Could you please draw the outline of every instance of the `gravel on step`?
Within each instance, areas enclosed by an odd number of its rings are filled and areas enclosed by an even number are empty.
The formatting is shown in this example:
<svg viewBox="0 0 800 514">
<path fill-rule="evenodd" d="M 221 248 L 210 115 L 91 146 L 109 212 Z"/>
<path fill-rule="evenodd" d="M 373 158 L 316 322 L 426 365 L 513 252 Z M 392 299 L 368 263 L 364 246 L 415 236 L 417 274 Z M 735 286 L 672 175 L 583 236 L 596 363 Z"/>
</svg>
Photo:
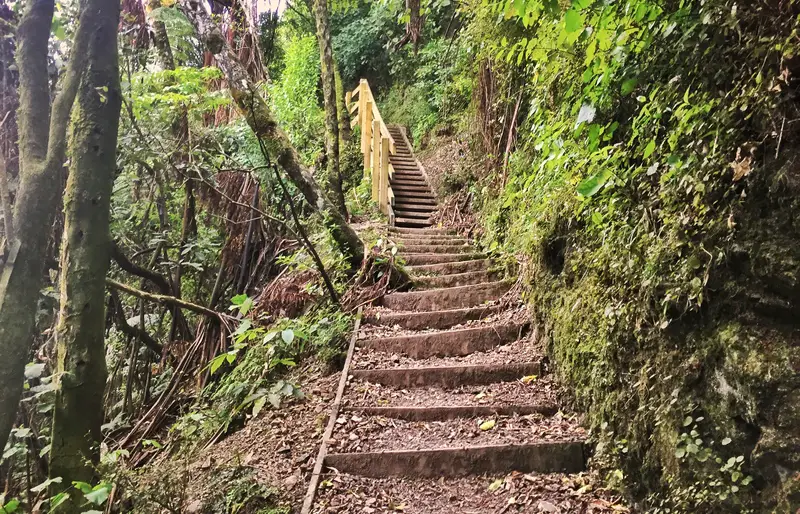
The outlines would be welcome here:
<svg viewBox="0 0 800 514">
<path fill-rule="evenodd" d="M 444 357 L 431 357 L 424 359 L 415 359 L 399 354 L 392 354 L 368 348 L 355 348 L 354 363 L 354 369 L 416 368 L 468 365 L 509 364 L 515 363 L 534 361 L 541 357 L 540 344 L 529 337 L 523 339 L 500 345 L 487 352 L 476 352 L 466 356 Z"/>
<path fill-rule="evenodd" d="M 462 418 L 443 421 L 407 421 L 376 416 L 365 416 L 358 413 L 340 415 L 336 422 L 336 429 L 329 443 L 331 453 L 374 452 L 385 450 L 415 450 L 485 445 L 529 444 L 543 442 L 583 441 L 586 437 L 586 431 L 576 423 L 576 416 L 566 416 L 560 413 L 553 416 L 544 416 L 540 414 Z"/>
<path fill-rule="evenodd" d="M 524 306 L 519 308 L 503 310 L 488 316 L 450 327 L 449 331 L 495 324 L 521 323 L 530 318 Z M 358 336 L 359 340 L 410 335 L 421 333 L 428 333 L 440 331 L 437 329 L 411 330 L 405 329 L 398 325 L 382 325 L 362 324 Z M 411 313 L 415 311 L 396 311 L 378 306 L 374 306 L 365 312 L 365 317 L 373 317 L 378 316 L 382 313 L 398 314 Z M 487 303 L 486 308 L 489 313 L 495 303 Z"/>
<path fill-rule="evenodd" d="M 390 407 L 413 406 L 421 407 L 467 405 L 488 405 L 495 406 L 555 404 L 557 399 L 558 389 L 551 377 L 545 376 L 534 380 L 503 382 L 480 386 L 465 386 L 453 389 L 443 389 L 439 387 L 404 389 L 372 383 L 351 380 L 348 393 L 343 400 L 343 405 L 350 407 Z"/>
<path fill-rule="evenodd" d="M 504 476 L 482 476 L 458 478 L 444 478 L 437 480 L 405 478 L 372 479 L 342 474 L 324 476 L 313 511 L 314 514 L 355 513 L 371 514 L 393 512 L 408 514 L 429 514 L 550 513 L 560 514 L 630 512 L 617 496 L 602 487 L 600 478 L 593 471 L 571 475 L 555 474 L 530 474 L 514 473 Z"/>
</svg>

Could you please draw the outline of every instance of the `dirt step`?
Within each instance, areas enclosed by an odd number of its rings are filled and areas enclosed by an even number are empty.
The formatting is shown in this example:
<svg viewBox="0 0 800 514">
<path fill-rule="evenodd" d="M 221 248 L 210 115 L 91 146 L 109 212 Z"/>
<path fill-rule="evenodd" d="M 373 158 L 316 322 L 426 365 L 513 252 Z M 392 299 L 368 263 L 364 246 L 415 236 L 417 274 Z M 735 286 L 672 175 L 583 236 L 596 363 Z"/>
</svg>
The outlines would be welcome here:
<svg viewBox="0 0 800 514">
<path fill-rule="evenodd" d="M 399 209 L 395 208 L 394 212 L 395 212 L 396 217 L 410 218 L 417 219 L 422 219 L 426 220 L 430 219 L 435 211 L 429 209 L 427 210 L 413 210 Z"/>
<path fill-rule="evenodd" d="M 553 402 L 535 405 L 511 405 L 505 406 L 483 405 L 461 405 L 418 407 L 346 407 L 342 409 L 342 413 L 353 413 L 366 416 L 380 416 L 388 418 L 412 421 L 440 421 L 461 418 L 483 417 L 540 414 L 544 416 L 552 416 L 558 412 L 558 407 Z"/>
<path fill-rule="evenodd" d="M 400 407 L 483 406 L 494 408 L 524 405 L 556 404 L 558 388 L 553 377 L 546 375 L 532 381 L 517 380 L 480 385 L 470 385 L 453 388 L 423 387 L 410 389 L 367 382 L 353 382 L 350 386 L 351 393 L 343 398 L 343 406 L 349 408 Z"/>
<path fill-rule="evenodd" d="M 414 451 L 401 450 L 364 453 L 329 454 L 325 459 L 325 466 L 335 469 L 339 472 L 371 477 L 408 476 L 434 478 L 473 475 L 514 471 L 525 472 L 550 473 L 558 472 L 575 473 L 585 470 L 585 462 L 583 442 L 554 442 L 516 445 L 493 445 L 462 448 L 442 448 Z"/>
<path fill-rule="evenodd" d="M 429 311 L 473 307 L 486 302 L 497 300 L 511 288 L 510 282 L 499 281 L 491 283 L 421 291 L 414 291 L 403 293 L 394 293 L 384 296 L 382 305 L 393 310 L 412 311 Z"/>
<path fill-rule="evenodd" d="M 500 311 L 500 307 L 495 305 L 468 308 L 426 312 L 400 312 L 382 311 L 366 317 L 367 322 L 374 325 L 392 326 L 396 325 L 405 329 L 414 330 L 426 329 L 426 328 L 442 330 L 470 321 L 490 316 Z"/>
<path fill-rule="evenodd" d="M 438 235 L 451 235 L 451 231 L 448 229 L 436 228 L 414 229 L 403 228 L 389 227 L 388 230 L 389 233 L 402 234 L 407 234 Z"/>
<path fill-rule="evenodd" d="M 495 366 L 515 364 L 521 361 L 539 361 L 541 353 L 541 348 L 535 340 L 529 338 L 517 339 L 511 339 L 471 353 L 455 353 L 451 355 L 434 355 L 421 359 L 411 357 L 405 354 L 397 353 L 389 353 L 368 348 L 356 348 L 356 356 L 355 369 L 409 369 L 444 367 L 486 366 Z M 538 376 L 519 377 L 527 381 L 534 382 L 538 380 Z M 378 333 L 371 334 L 373 338 L 382 334 Z"/>
<path fill-rule="evenodd" d="M 489 445 L 529 444 L 547 442 L 579 442 L 585 440 L 586 432 L 574 419 L 563 415 L 547 416 L 537 413 L 525 415 L 510 415 L 506 416 L 491 414 L 487 416 L 461 417 L 431 421 L 410 421 L 355 413 L 350 415 L 345 414 L 338 418 L 331 442 L 331 451 L 338 453 L 355 453 L 394 450 L 423 450 L 431 448 L 438 448 Z"/>
<path fill-rule="evenodd" d="M 453 274 L 484 270 L 489 268 L 490 261 L 486 258 L 471 260 L 445 263 L 429 264 L 422 264 L 410 266 L 406 270 L 414 275 L 419 276 L 427 273 L 440 275 Z"/>
<path fill-rule="evenodd" d="M 417 289 L 432 289 L 454 287 L 469 285 L 475 285 L 495 281 L 500 278 L 498 273 L 483 271 L 471 272 L 434 276 L 425 276 L 414 278 L 414 284 Z"/>
<path fill-rule="evenodd" d="M 431 235 L 417 235 L 406 234 L 402 235 L 390 235 L 390 239 L 399 244 L 419 244 L 423 245 L 438 244 L 447 244 L 454 245 L 456 244 L 465 245 L 473 243 L 468 239 L 453 235 L 429 236 Z"/>
<path fill-rule="evenodd" d="M 412 200 L 416 199 L 425 200 L 434 200 L 434 196 L 432 192 L 418 192 L 398 191 L 394 191 L 394 187 L 393 189 L 395 196 L 395 203 L 403 203 Z"/>
<path fill-rule="evenodd" d="M 423 193 L 424 194 L 432 194 L 430 189 L 427 185 L 415 186 L 407 186 L 392 184 L 392 190 L 395 194 L 395 196 L 399 196 L 398 193 L 415 194 Z"/>
<path fill-rule="evenodd" d="M 417 211 L 431 213 L 435 212 L 436 207 L 433 205 L 406 203 L 405 202 L 401 203 L 397 202 L 394 206 L 395 211 Z"/>
<path fill-rule="evenodd" d="M 403 254 L 456 254 L 467 253 L 474 254 L 476 250 L 470 246 L 464 245 L 441 245 L 437 244 L 429 245 L 418 245 L 414 244 L 401 247 Z M 429 214 L 417 213 L 417 217 L 429 217 Z"/>
<path fill-rule="evenodd" d="M 507 324 L 503 325 L 489 325 L 481 327 L 389 337 L 383 337 L 358 341 L 358 347 L 383 352 L 401 354 L 416 359 L 425 359 L 435 356 L 463 356 L 488 350 L 500 345 L 519 339 L 528 328 L 528 324 Z"/>
<path fill-rule="evenodd" d="M 401 253 L 400 255 L 404 260 L 407 265 L 421 265 L 445 263 L 450 263 L 460 261 L 474 260 L 484 256 L 479 254 L 461 253 Z"/>
<path fill-rule="evenodd" d="M 402 228 L 422 228 L 431 226 L 431 223 L 429 221 L 410 218 L 395 217 L 395 225 Z"/>
<path fill-rule="evenodd" d="M 406 388 L 438 386 L 446 388 L 453 388 L 465 385 L 482 385 L 518 379 L 528 376 L 538 376 L 541 371 L 540 361 L 509 364 L 502 364 L 405 368 L 364 369 L 351 371 L 351 375 L 356 379 L 380 384 Z"/>
<path fill-rule="evenodd" d="M 378 513 L 397 512 L 400 508 L 404 514 L 476 514 L 499 513 L 508 514 L 559 513 L 566 514 L 629 511 L 610 490 L 604 488 L 595 473 L 568 475 L 558 473 L 544 474 L 495 474 L 487 476 L 474 476 L 443 478 L 436 480 L 402 477 L 372 478 L 337 473 L 326 477 L 330 486 L 320 489 L 312 514 L 351 513 L 370 512 L 366 506 Z"/>
</svg>

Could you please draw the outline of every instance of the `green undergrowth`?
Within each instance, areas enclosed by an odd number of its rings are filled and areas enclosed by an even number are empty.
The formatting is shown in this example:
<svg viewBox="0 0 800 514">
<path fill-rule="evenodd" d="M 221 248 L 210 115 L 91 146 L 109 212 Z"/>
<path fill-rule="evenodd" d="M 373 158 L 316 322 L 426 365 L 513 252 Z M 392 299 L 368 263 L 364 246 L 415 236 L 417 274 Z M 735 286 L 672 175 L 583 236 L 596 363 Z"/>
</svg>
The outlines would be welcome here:
<svg viewBox="0 0 800 514">
<path fill-rule="evenodd" d="M 794 96 L 797 45 L 796 6 L 737 5 L 716 1 L 653 2 L 638 0 L 610 3 L 575 0 L 566 11 L 553 2 L 477 2 L 465 37 L 481 48 L 476 63 L 491 62 L 492 74 L 519 86 L 497 100 L 512 105 L 520 98 L 520 133 L 508 166 L 465 185 L 476 195 L 487 249 L 524 256 L 528 299 L 543 326 L 558 375 L 573 390 L 576 407 L 586 412 L 596 446 L 594 464 L 604 470 L 609 481 L 627 490 L 642 507 L 654 512 L 793 512 L 800 504 L 800 388 L 796 347 L 800 328 L 800 249 L 795 221 L 800 213 L 800 175 L 797 162 L 798 130 L 787 123 L 799 114 Z"/>
<path fill-rule="evenodd" d="M 264 323 L 257 314 L 244 318 L 232 335 L 232 344 L 229 350 L 211 360 L 207 369 L 210 379 L 193 408 L 179 419 L 170 430 L 181 448 L 201 447 L 215 436 L 238 428 L 267 408 L 279 409 L 284 402 L 304 399 L 305 393 L 293 370 L 312 356 L 316 362 L 333 365 L 343 356 L 348 336 L 353 324 L 353 317 L 332 306 L 313 305 L 308 312 L 297 318 L 284 318 Z M 248 315 L 253 306 L 251 298 L 242 296 L 234 298 L 233 308 Z"/>
</svg>

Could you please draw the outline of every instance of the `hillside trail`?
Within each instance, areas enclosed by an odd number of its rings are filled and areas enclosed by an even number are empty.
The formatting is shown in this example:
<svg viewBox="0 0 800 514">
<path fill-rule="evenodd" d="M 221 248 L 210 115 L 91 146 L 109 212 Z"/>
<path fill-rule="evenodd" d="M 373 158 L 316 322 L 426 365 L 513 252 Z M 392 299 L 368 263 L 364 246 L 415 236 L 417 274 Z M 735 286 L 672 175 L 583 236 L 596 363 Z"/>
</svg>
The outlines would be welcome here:
<svg viewBox="0 0 800 514">
<path fill-rule="evenodd" d="M 389 512 L 421 513 L 600 512 L 612 510 L 613 504 L 602 491 L 593 491 L 593 476 L 586 472 L 585 433 L 572 416 L 562 414 L 541 352 L 520 303 L 501 301 L 514 282 L 499 280 L 490 260 L 478 252 L 471 241 L 430 226 L 429 217 L 437 205 L 432 191 L 403 134 L 397 128 L 390 128 L 398 148 L 392 157 L 395 225 L 388 228 L 388 238 L 397 245 L 414 283 L 412 291 L 387 294 L 379 307 L 367 311 L 353 338 L 340 388 L 302 513 Z"/>
</svg>

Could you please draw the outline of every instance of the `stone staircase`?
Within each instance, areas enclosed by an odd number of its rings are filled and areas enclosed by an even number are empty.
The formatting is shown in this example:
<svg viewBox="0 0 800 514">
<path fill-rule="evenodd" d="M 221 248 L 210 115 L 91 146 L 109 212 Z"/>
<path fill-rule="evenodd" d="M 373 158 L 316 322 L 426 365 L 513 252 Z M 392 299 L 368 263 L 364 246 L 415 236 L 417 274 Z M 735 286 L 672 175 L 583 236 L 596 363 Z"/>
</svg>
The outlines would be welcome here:
<svg viewBox="0 0 800 514">
<path fill-rule="evenodd" d="M 404 134 L 398 126 L 389 126 L 388 129 L 395 143 L 396 152 L 388 158 L 394 170 L 394 174 L 389 182 L 395 197 L 394 203 L 395 227 L 426 227 L 431 225 L 430 218 L 436 207 L 435 198 L 418 162 L 412 153 Z"/>
<path fill-rule="evenodd" d="M 415 285 L 412 291 L 388 294 L 380 305 L 367 312 L 357 337 L 340 398 L 320 470 L 320 484 L 310 513 L 399 511 L 410 513 L 500 512 L 503 504 L 485 489 L 494 480 L 503 480 L 510 472 L 533 473 L 555 483 L 585 469 L 584 432 L 576 423 L 558 413 L 555 390 L 542 365 L 540 351 L 532 337 L 522 308 L 501 306 L 498 301 L 512 285 L 497 278 L 488 259 L 478 253 L 469 241 L 435 228 L 408 228 L 426 225 L 420 218 L 404 217 L 408 212 L 430 212 L 399 209 L 398 220 L 406 220 L 406 227 L 389 228 L 389 239 L 397 245 Z M 406 204 L 413 197 L 396 197 L 398 204 Z M 548 496 L 547 505 L 554 505 L 556 490 Z"/>
</svg>

